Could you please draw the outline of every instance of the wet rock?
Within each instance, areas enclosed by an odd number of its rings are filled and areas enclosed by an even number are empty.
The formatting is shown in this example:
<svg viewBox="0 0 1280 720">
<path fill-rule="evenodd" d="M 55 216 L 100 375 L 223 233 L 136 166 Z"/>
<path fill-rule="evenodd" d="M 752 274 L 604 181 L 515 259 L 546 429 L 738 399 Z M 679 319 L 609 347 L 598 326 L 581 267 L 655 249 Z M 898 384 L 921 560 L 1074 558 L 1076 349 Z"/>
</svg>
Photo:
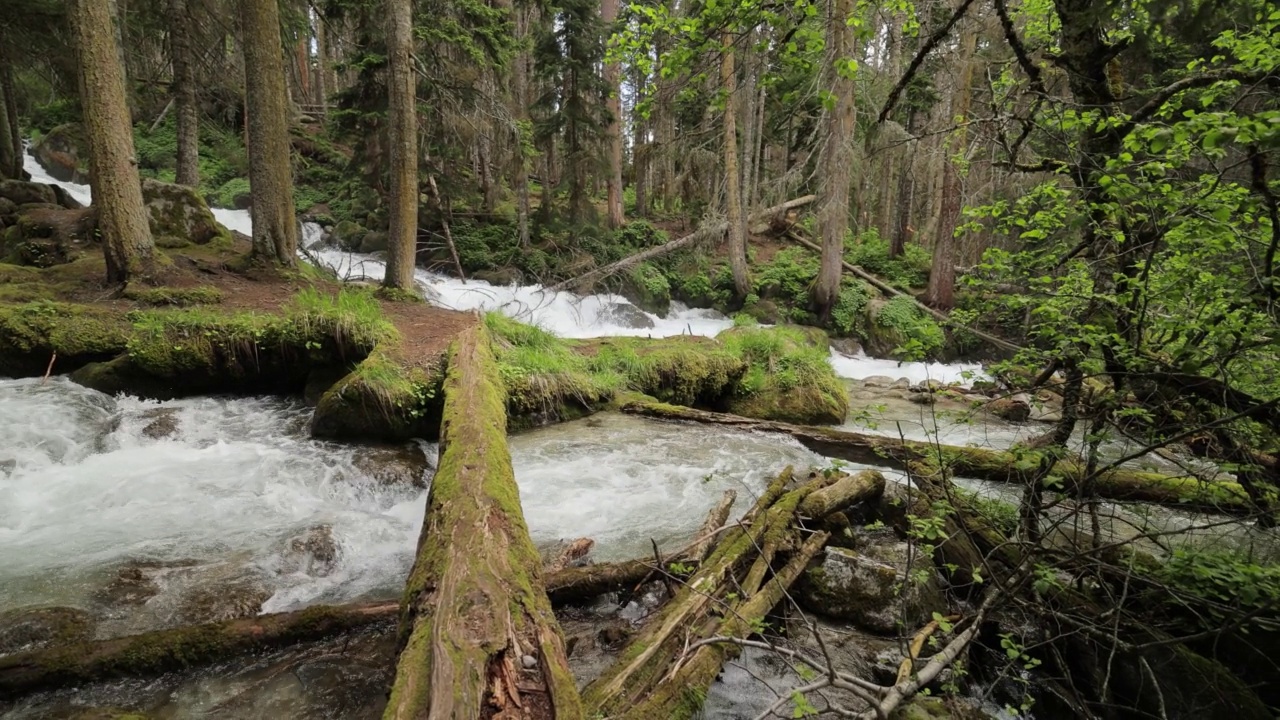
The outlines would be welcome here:
<svg viewBox="0 0 1280 720">
<path fill-rule="evenodd" d="M 983 720 L 996 717 L 983 711 L 973 699 L 951 696 L 944 698 L 917 696 L 900 707 L 890 716 L 890 720 Z"/>
<path fill-rule="evenodd" d="M 521 274 L 518 269 L 507 267 L 501 267 L 474 271 L 470 276 L 474 279 L 483 281 L 495 286 L 503 287 L 517 284 L 521 278 Z"/>
<path fill-rule="evenodd" d="M 0 473 L 7 475 L 11 474 L 16 467 L 17 461 L 14 459 L 5 459 L 0 461 Z"/>
<path fill-rule="evenodd" d="M 1000 387 L 995 381 L 987 380 L 974 380 L 970 387 L 972 392 L 991 397 L 1000 393 Z"/>
<path fill-rule="evenodd" d="M 521 657 L 522 666 L 527 670 L 531 670 L 537 667 L 537 660 L 534 656 L 525 654 Z"/>
<path fill-rule="evenodd" d="M 892 389 L 905 390 L 909 390 L 911 386 L 911 381 L 907 378 L 903 377 L 898 379 L 890 386 Z"/>
<path fill-rule="evenodd" d="M 358 248 L 359 252 L 368 254 L 388 251 L 389 243 L 388 233 L 381 231 L 370 231 L 361 240 Z"/>
<path fill-rule="evenodd" d="M 160 592 L 152 574 L 157 565 L 144 561 L 132 561 L 117 571 L 117 575 L 106 586 L 94 593 L 94 601 L 108 608 L 117 608 L 142 605 Z"/>
<path fill-rule="evenodd" d="M 373 445 L 361 447 L 351 461 L 356 469 L 381 485 L 425 488 L 427 475 L 432 466 L 421 446 L 415 443 L 407 443 L 402 445 Z"/>
<path fill-rule="evenodd" d="M 203 245 L 220 238 L 230 240 L 229 231 L 218 223 L 204 200 L 195 189 L 147 178 L 142 181 L 143 199 L 148 211 L 152 236 L 184 239 L 196 244 Z"/>
<path fill-rule="evenodd" d="M 646 329 L 655 327 L 654 320 L 637 307 L 628 303 L 619 303 L 608 304 L 602 309 L 600 314 L 602 318 L 627 328 L 638 329 Z"/>
<path fill-rule="evenodd" d="M 931 405 L 936 402 L 937 396 L 932 392 L 911 392 L 906 398 L 911 402 L 920 405 Z"/>
<path fill-rule="evenodd" d="M 625 623 L 614 622 L 601 629 L 597 634 L 597 641 L 602 647 L 611 648 L 621 647 L 625 643 L 630 640 L 634 632 L 630 626 Z"/>
<path fill-rule="evenodd" d="M 943 389 L 947 386 L 938 380 L 928 379 L 911 386 L 910 389 L 913 392 L 935 392 Z"/>
<path fill-rule="evenodd" d="M 545 572 L 556 572 L 567 568 L 584 566 L 591 563 L 588 556 L 595 543 L 592 538 L 579 538 L 571 541 L 561 540 L 540 549 L 540 553 Z"/>
<path fill-rule="evenodd" d="M 344 250 L 354 252 L 358 251 L 364 238 L 369 232 L 366 228 L 348 220 L 344 220 L 335 225 L 330 232 L 330 240 Z"/>
<path fill-rule="evenodd" d="M 869 388 L 888 388 L 893 387 L 896 381 L 888 376 L 878 375 L 865 378 L 862 381 L 863 386 Z"/>
<path fill-rule="evenodd" d="M 71 644 L 92 638 L 96 623 L 89 613 L 75 607 L 49 607 L 21 608 L 0 613 L 0 655 L 38 649 L 52 645 Z"/>
<path fill-rule="evenodd" d="M 255 616 L 261 611 L 261 606 L 272 594 L 254 578 L 241 578 L 223 582 L 214 582 L 193 588 L 184 594 L 179 603 L 178 611 L 182 624 L 199 624 Z"/>
<path fill-rule="evenodd" d="M 995 416 L 1010 422 L 1020 423 L 1027 421 L 1031 414 L 1031 404 L 1029 398 L 1023 394 L 1019 394 L 1010 397 L 1000 398 L 993 400 L 985 406 L 986 411 Z"/>
<path fill-rule="evenodd" d="M 153 439 L 163 439 L 173 436 L 178 430 L 177 408 L 157 408 L 143 413 L 144 418 L 151 420 L 142 430 L 142 434 Z"/>
<path fill-rule="evenodd" d="M 60 181 L 85 184 L 89 182 L 88 173 L 81 170 L 81 160 L 86 159 L 84 133 L 82 126 L 77 123 L 68 123 L 52 129 L 31 147 L 32 153 L 40 164 L 51 176 Z"/>
<path fill-rule="evenodd" d="M 326 576 L 335 569 L 340 553 L 340 546 L 334 537 L 331 525 L 317 525 L 288 540 L 284 554 L 284 561 L 281 568 L 281 572 L 300 572 L 313 576 Z"/>
<path fill-rule="evenodd" d="M 834 337 L 830 339 L 830 347 L 838 352 L 848 356 L 856 356 L 862 352 L 862 345 L 856 338 L 846 337 Z"/>
<path fill-rule="evenodd" d="M 150 716 L 139 712 L 109 707 L 88 707 L 86 708 L 68 708 L 67 713 L 58 715 L 68 720 L 148 720 Z"/>
<path fill-rule="evenodd" d="M 807 570 L 800 586 L 799 599 L 808 609 L 828 616 L 848 620 L 869 631 L 890 634 L 905 632 L 922 624 L 933 612 L 947 609 L 939 580 L 929 555 L 917 552 L 913 556 L 908 544 L 888 535 L 856 551 L 828 546 L 821 561 Z"/>
</svg>

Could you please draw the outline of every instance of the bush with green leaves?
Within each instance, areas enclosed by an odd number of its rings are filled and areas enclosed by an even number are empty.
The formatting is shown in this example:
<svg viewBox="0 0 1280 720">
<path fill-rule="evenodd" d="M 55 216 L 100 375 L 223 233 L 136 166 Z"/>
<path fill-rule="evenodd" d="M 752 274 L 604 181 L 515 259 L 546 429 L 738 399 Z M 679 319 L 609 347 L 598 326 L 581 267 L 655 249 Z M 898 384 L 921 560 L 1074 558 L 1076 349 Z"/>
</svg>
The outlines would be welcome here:
<svg viewBox="0 0 1280 720">
<path fill-rule="evenodd" d="M 945 333 L 933 317 L 921 309 L 918 304 L 909 297 L 897 296 L 887 301 L 875 316 L 874 321 L 881 328 L 891 331 L 893 338 L 899 344 L 892 351 L 894 355 L 907 359 L 924 359 L 933 356 L 944 347 L 946 339 Z"/>
<path fill-rule="evenodd" d="M 910 288 L 924 286 L 927 282 L 932 260 L 931 255 L 927 250 L 917 245 L 909 244 L 905 245 L 903 254 L 895 258 L 889 255 L 889 242 L 881 237 L 875 229 L 870 229 L 861 233 L 855 241 L 847 241 L 845 247 L 845 260 L 883 279 L 890 284 L 905 290 Z"/>
</svg>

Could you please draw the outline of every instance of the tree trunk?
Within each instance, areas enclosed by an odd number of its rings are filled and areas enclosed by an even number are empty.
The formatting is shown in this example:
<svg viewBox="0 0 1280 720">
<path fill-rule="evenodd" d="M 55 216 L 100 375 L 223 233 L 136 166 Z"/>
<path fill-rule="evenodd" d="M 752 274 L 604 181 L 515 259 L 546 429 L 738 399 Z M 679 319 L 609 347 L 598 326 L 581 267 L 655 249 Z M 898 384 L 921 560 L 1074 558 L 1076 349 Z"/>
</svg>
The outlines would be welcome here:
<svg viewBox="0 0 1280 720">
<path fill-rule="evenodd" d="M 848 21 L 853 10 L 853 0 L 828 0 L 826 69 L 835 103 L 825 117 L 825 140 L 819 162 L 820 187 L 817 214 L 822 240 L 822 248 L 819 275 L 813 291 L 813 305 L 820 318 L 826 321 L 839 295 L 843 271 L 844 239 L 848 230 L 849 198 L 853 159 L 853 137 L 855 129 L 853 72 L 848 64 L 852 61 L 854 49 L 854 30 Z"/>
<path fill-rule="evenodd" d="M 108 283 L 118 284 L 137 279 L 152 279 L 156 269 L 156 258 L 138 173 L 130 117 L 125 97 L 124 81 L 108 6 L 98 0 L 74 0 L 70 9 L 80 73 L 85 133 L 90 154 L 93 198 L 97 211 L 98 228 L 103 241 Z"/>
<path fill-rule="evenodd" d="M 199 142 L 198 111 L 195 82 L 192 71 L 189 29 L 191 19 L 188 13 L 187 0 L 169 0 L 168 6 L 169 14 L 170 48 L 173 76 L 172 94 L 176 108 L 177 141 L 176 184 L 194 187 L 199 185 L 198 146 Z"/>
<path fill-rule="evenodd" d="M 965 161 L 949 157 L 945 162 L 942 189 L 941 211 L 936 228 L 934 252 L 928 285 L 923 300 L 929 305 L 941 310 L 950 310 L 954 305 L 955 267 L 954 251 L 956 231 L 960 222 L 962 203 L 961 169 L 958 164 Z M 961 34 L 960 76 L 951 107 L 950 117 L 964 122 L 969 112 L 974 60 L 978 32 L 976 28 L 970 26 Z M 948 155 L 964 158 L 967 154 L 967 133 L 964 124 L 953 133 Z"/>
<path fill-rule="evenodd" d="M 388 261 L 383 283 L 386 287 L 412 291 L 414 287 L 418 209 L 418 162 L 416 100 L 416 80 L 411 66 L 413 47 L 412 0 L 388 0 L 386 7 L 389 68 L 387 77 L 388 89 L 388 118 L 390 153 L 390 224 L 388 242 Z"/>
<path fill-rule="evenodd" d="M 516 120 L 513 142 L 512 167 L 512 179 L 511 184 L 516 196 L 517 226 L 519 243 L 522 248 L 528 248 L 531 240 L 530 225 L 531 201 L 529 183 L 529 161 L 532 139 L 532 125 L 529 121 L 529 106 L 530 50 L 527 46 L 530 32 L 532 9 L 522 6 L 512 8 L 517 48 L 512 73 L 511 104 L 513 116 Z"/>
<path fill-rule="evenodd" d="M 289 129 L 291 114 L 286 95 L 284 55 L 281 42 L 278 3 L 274 0 L 239 0 L 245 60 L 248 146 L 252 200 L 252 257 L 290 267 L 296 265 L 299 232 L 293 197 Z"/>
<path fill-rule="evenodd" d="M 17 118 L 12 116 L 8 108 L 8 98 L 11 92 L 4 82 L 0 79 L 0 179 L 15 179 L 20 177 L 21 161 L 21 145 L 16 146 L 11 142 L 12 132 L 11 127 L 16 124 Z M 10 71 L 2 50 L 0 50 L 0 78 Z M 4 42 L 4 38 L 0 34 L 0 43 Z"/>
<path fill-rule="evenodd" d="M 736 89 L 736 73 L 734 65 L 733 35 L 725 33 L 722 37 L 721 80 L 726 97 L 724 119 L 724 162 L 727 232 L 729 259 L 737 299 L 745 298 L 752 290 L 747 258 L 747 234 L 742 211 L 738 158 L 735 103 Z"/>
<path fill-rule="evenodd" d="M 325 19 L 317 12 L 308 14 L 314 24 L 314 35 L 316 46 L 316 72 L 315 77 L 316 101 L 320 108 L 322 117 L 327 115 L 328 103 L 328 93 L 333 90 L 328 77 L 328 47 Z"/>
<path fill-rule="evenodd" d="M 889 252 L 890 257 L 895 258 L 901 256 L 905 251 L 906 242 L 911 235 L 911 213 L 915 192 L 915 180 L 914 176 L 915 158 L 918 147 L 918 141 L 912 141 L 904 154 L 905 165 L 900 171 L 898 178 L 897 207 L 895 226 L 892 231 Z M 917 131 L 920 114 L 919 110 L 913 109 L 909 112 L 906 129 L 909 136 L 914 136 Z"/>
<path fill-rule="evenodd" d="M 623 150 L 621 101 L 619 80 L 620 68 L 618 62 L 606 62 L 604 66 L 604 79 L 607 94 L 607 109 L 609 116 L 605 130 L 608 149 L 607 202 L 607 219 L 609 227 L 618 228 L 625 224 L 625 218 L 623 198 Z M 619 0 L 601 0 L 601 20 L 607 33 L 611 33 L 618 16 Z"/>
<path fill-rule="evenodd" d="M 432 483 L 417 557 L 406 584 L 400 630 L 402 652 L 384 719 L 474 720 L 481 717 L 580 720 L 584 715 L 558 627 L 543 587 L 540 557 L 527 533 L 507 444 L 504 393 L 487 332 L 477 324 L 456 339 L 448 364 L 438 469 Z"/>
</svg>

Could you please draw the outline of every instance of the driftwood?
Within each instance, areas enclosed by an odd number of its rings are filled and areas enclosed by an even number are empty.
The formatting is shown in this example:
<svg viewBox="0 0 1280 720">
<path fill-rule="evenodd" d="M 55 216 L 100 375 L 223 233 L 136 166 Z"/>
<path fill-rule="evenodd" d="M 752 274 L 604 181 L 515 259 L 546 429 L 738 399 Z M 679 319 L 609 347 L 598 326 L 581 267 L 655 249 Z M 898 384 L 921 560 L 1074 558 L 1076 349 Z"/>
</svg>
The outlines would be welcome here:
<svg viewBox="0 0 1280 720">
<path fill-rule="evenodd" d="M 639 263 L 688 247 L 719 238 L 724 235 L 728 228 L 727 222 L 721 221 L 706 225 L 693 233 L 646 250 L 605 266 L 593 269 L 576 277 L 549 286 L 547 290 L 556 291 L 579 287 L 588 280 L 597 280 Z M 808 195 L 763 210 L 750 216 L 747 222 L 758 222 L 813 202 L 817 196 Z"/>
<path fill-rule="evenodd" d="M 0 657 L 0 702 L 42 690 L 126 677 L 148 677 L 215 662 L 247 653 L 315 640 L 394 619 L 399 611 L 396 603 L 375 603 L 335 607 L 317 606 L 294 612 L 273 614 L 152 632 L 106 640 L 66 645 Z"/>
<path fill-rule="evenodd" d="M 632 401 L 622 405 L 623 412 L 670 420 L 691 421 L 731 426 L 747 430 L 781 433 L 792 437 L 813 451 L 825 456 L 864 464 L 879 465 L 904 469 L 912 462 L 929 462 L 940 465 L 956 476 L 999 482 L 1024 484 L 1036 465 L 1009 452 L 970 447 L 949 446 L 843 431 L 827 428 L 758 420 L 649 401 Z M 1177 476 L 1119 468 L 1100 473 L 1094 480 L 1097 496 L 1108 500 L 1146 502 L 1188 510 L 1239 515 L 1253 513 L 1253 506 L 1243 488 L 1237 483 L 1229 481 L 1208 481 L 1192 476 Z M 1056 463 L 1045 482 L 1061 482 L 1059 489 L 1070 494 L 1085 476 L 1085 464 L 1076 460 L 1063 460 Z"/>
<path fill-rule="evenodd" d="M 831 497 L 872 499 L 879 493 L 849 491 L 855 485 L 877 488 L 875 473 L 863 476 L 861 483 L 851 483 L 845 475 L 817 473 L 794 489 L 791 468 L 777 476 L 738 523 L 722 531 L 713 551 L 674 596 L 619 654 L 619 660 L 582 692 L 588 710 L 596 715 L 641 720 L 646 718 L 687 719 L 697 714 L 706 691 L 737 646 L 703 642 L 711 638 L 745 639 L 759 631 L 760 624 L 829 538 L 823 531 L 802 538 L 802 504 L 817 493 L 838 488 Z M 821 510 L 848 505 L 842 501 L 825 499 L 810 506 Z"/>
<path fill-rule="evenodd" d="M 916 304 L 920 309 L 944 324 L 967 332 L 993 345 L 1009 352 L 1018 353 L 1022 348 L 1004 339 L 956 322 L 947 314 L 926 305 L 913 296 L 896 288 L 861 268 L 846 261 L 842 261 L 843 268 L 887 295 L 894 297 L 906 297 Z M 821 253 L 821 247 L 790 230 L 785 234 L 795 242 L 813 251 Z"/>
<path fill-rule="evenodd" d="M 506 439 L 505 397 L 487 332 L 479 324 L 462 333 L 454 343 L 444 387 L 445 394 L 438 469 L 433 480 L 417 557 L 406 584 L 400 626 L 401 651 L 385 719 L 473 720 L 484 716 L 510 719 L 583 718 L 580 699 L 567 662 L 564 643 L 543 586 L 540 559 L 525 526 Z"/>
</svg>

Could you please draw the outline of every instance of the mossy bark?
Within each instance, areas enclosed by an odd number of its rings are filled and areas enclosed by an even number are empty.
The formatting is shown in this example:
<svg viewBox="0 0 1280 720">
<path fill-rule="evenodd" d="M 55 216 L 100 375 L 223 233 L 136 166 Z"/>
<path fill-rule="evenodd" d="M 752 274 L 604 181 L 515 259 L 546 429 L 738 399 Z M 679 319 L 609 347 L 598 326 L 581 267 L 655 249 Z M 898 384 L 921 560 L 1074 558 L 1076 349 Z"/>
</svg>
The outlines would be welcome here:
<svg viewBox="0 0 1280 720">
<path fill-rule="evenodd" d="M 954 475 L 997 482 L 1023 484 L 1039 464 L 1015 453 L 978 448 L 939 445 L 809 426 L 759 420 L 653 402 L 632 400 L 621 406 L 623 411 L 662 419 L 721 424 L 749 430 L 782 433 L 792 437 L 819 454 L 854 462 L 902 468 L 913 462 L 928 462 L 939 465 Z M 1098 496 L 1109 500 L 1154 503 L 1187 510 L 1232 514 L 1248 514 L 1252 508 L 1247 495 L 1238 483 L 1227 481 L 1207 481 L 1194 477 L 1181 477 L 1121 468 L 1102 472 L 1094 481 Z M 1056 487 L 1070 494 L 1085 476 L 1084 464 L 1072 459 L 1056 462 L 1046 481 L 1057 483 Z"/>
<path fill-rule="evenodd" d="M 155 676 L 189 667 L 207 664 L 253 651 L 317 639 L 392 619 L 396 609 L 395 604 L 378 604 L 338 607 L 316 606 L 304 610 L 153 632 L 101 641 L 61 645 L 49 649 L 0 657 L 0 702 L 41 690 L 125 677 Z"/>
<path fill-rule="evenodd" d="M 477 326 L 460 335 L 453 348 L 446 377 L 439 466 L 432 483 L 419 552 L 406 585 L 401 616 L 401 652 L 385 719 L 426 718 L 469 720 L 497 713 L 510 718 L 583 718 L 581 702 L 567 664 L 564 643 L 542 584 L 540 559 L 525 526 L 506 439 L 505 399 L 487 331 Z"/>
</svg>

